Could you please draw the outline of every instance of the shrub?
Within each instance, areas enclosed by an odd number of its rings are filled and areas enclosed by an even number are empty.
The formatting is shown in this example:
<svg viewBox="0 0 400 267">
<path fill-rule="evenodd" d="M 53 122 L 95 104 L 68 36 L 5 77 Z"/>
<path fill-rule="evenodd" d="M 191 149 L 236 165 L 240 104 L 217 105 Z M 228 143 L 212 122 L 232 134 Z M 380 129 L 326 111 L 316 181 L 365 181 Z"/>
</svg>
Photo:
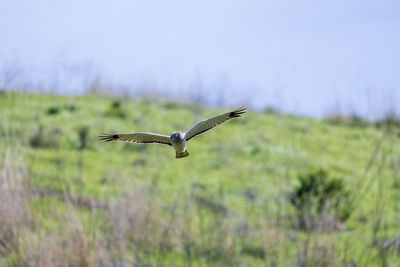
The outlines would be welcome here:
<svg viewBox="0 0 400 267">
<path fill-rule="evenodd" d="M 117 109 L 121 108 L 121 102 L 117 100 L 113 102 L 112 101 L 111 107 L 115 109 Z"/>
<path fill-rule="evenodd" d="M 89 127 L 87 126 L 83 126 L 78 129 L 79 141 L 80 141 L 78 149 L 79 148 L 81 150 L 85 149 L 87 146 L 87 141 L 89 133 Z"/>
<path fill-rule="evenodd" d="M 76 105 L 72 103 L 73 104 L 65 104 L 63 105 L 59 104 L 55 104 L 50 107 L 46 110 L 46 114 L 50 115 L 54 115 L 58 114 L 64 110 L 71 112 L 74 112 L 77 108 L 77 106 Z"/>
<path fill-rule="evenodd" d="M 328 174 L 325 170 L 320 169 L 299 176 L 299 180 L 300 184 L 295 188 L 291 195 L 290 201 L 294 208 L 297 216 L 298 224 L 298 228 L 305 230 L 316 230 L 329 231 L 336 230 L 341 227 L 348 218 L 351 212 L 350 208 L 346 206 L 349 198 L 349 193 L 346 189 L 342 179 L 330 178 Z"/>
<path fill-rule="evenodd" d="M 121 118 L 122 119 L 126 117 L 126 115 L 124 111 L 121 106 L 121 101 L 117 100 L 116 100 L 112 102 L 110 107 L 105 113 L 106 116 Z"/>
<path fill-rule="evenodd" d="M 55 115 L 61 112 L 61 107 L 58 105 L 54 105 L 50 107 L 49 107 L 46 112 L 49 115 Z"/>
<path fill-rule="evenodd" d="M 41 124 L 38 129 L 32 136 L 29 141 L 30 146 L 34 148 L 58 148 L 59 146 L 58 139 L 57 141 L 56 136 L 57 132 L 45 134 L 44 128 Z"/>
</svg>

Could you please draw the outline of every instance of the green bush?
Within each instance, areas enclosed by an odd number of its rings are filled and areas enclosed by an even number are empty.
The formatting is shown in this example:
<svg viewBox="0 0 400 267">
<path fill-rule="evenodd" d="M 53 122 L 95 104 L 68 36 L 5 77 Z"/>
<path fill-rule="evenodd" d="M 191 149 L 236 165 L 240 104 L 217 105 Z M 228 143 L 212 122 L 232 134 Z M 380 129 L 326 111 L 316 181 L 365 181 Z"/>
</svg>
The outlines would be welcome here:
<svg viewBox="0 0 400 267">
<path fill-rule="evenodd" d="M 65 105 L 59 104 L 55 104 L 51 106 L 46 110 L 46 114 L 49 115 L 56 115 L 60 113 L 64 110 L 71 112 L 72 112 L 76 111 L 77 107 L 76 105 L 72 103 L 67 103 L 69 104 L 63 104 Z"/>
<path fill-rule="evenodd" d="M 113 117 L 121 118 L 122 119 L 126 117 L 125 111 L 122 109 L 121 105 L 121 101 L 117 100 L 116 100 L 112 102 L 110 107 L 105 113 L 106 116 Z"/>
<path fill-rule="evenodd" d="M 350 208 L 346 205 L 349 199 L 349 193 L 344 184 L 343 179 L 334 178 L 330 178 L 327 172 L 322 169 L 299 175 L 299 184 L 294 190 L 291 195 L 290 201 L 294 208 L 297 216 L 298 228 L 305 230 L 315 230 L 330 231 L 339 229 L 348 218 L 351 212 Z"/>
<path fill-rule="evenodd" d="M 49 107 L 46 112 L 49 115 L 55 115 L 61 112 L 61 107 L 58 105 L 54 105 L 50 107 Z"/>
</svg>

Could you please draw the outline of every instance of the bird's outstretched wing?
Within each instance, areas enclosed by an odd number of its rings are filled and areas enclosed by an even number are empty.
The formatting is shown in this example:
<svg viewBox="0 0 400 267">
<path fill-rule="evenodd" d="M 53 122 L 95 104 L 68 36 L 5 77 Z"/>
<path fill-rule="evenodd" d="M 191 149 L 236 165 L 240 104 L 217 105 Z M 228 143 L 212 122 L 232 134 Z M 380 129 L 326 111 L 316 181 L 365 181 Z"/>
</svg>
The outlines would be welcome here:
<svg viewBox="0 0 400 267">
<path fill-rule="evenodd" d="M 224 122 L 232 118 L 239 117 L 246 112 L 246 108 L 242 106 L 230 112 L 215 116 L 200 122 L 185 133 L 186 141 L 187 141 L 196 136 L 203 133 Z"/>
<path fill-rule="evenodd" d="M 172 146 L 171 139 L 167 136 L 158 134 L 142 132 L 136 132 L 138 133 L 120 134 L 106 134 L 99 136 L 99 139 L 107 142 L 112 141 L 132 142 L 135 143 L 156 143 L 165 144 L 171 146 Z"/>
</svg>

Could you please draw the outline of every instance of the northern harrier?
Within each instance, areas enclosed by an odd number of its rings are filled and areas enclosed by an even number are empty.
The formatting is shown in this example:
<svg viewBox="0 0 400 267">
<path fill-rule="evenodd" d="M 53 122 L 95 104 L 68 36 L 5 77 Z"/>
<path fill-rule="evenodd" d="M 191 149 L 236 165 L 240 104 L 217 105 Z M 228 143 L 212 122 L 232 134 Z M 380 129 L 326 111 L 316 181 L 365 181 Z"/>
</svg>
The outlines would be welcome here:
<svg viewBox="0 0 400 267">
<path fill-rule="evenodd" d="M 99 136 L 99 139 L 107 142 L 112 141 L 117 141 L 139 143 L 156 143 L 163 144 L 171 146 L 175 149 L 176 153 L 176 158 L 180 158 L 185 157 L 190 155 L 186 148 L 186 142 L 198 135 L 203 133 L 224 122 L 232 118 L 239 117 L 246 112 L 246 107 L 240 107 L 230 112 L 229 112 L 209 118 L 200 122 L 189 130 L 184 133 L 177 131 L 173 132 L 170 137 L 163 135 L 152 133 L 140 132 L 125 134 L 107 134 Z"/>
</svg>

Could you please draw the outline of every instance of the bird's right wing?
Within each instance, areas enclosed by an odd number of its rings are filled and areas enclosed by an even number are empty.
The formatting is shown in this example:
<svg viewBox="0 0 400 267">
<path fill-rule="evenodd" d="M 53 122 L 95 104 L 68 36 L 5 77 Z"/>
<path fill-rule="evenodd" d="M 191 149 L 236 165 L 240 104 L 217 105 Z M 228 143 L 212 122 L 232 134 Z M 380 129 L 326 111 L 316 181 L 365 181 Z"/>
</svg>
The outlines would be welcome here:
<svg viewBox="0 0 400 267">
<path fill-rule="evenodd" d="M 136 132 L 138 133 L 120 134 L 106 134 L 99 136 L 99 139 L 107 142 L 112 141 L 132 142 L 135 143 L 157 143 L 172 146 L 171 139 L 167 136 L 158 134 L 142 132 Z"/>
</svg>

